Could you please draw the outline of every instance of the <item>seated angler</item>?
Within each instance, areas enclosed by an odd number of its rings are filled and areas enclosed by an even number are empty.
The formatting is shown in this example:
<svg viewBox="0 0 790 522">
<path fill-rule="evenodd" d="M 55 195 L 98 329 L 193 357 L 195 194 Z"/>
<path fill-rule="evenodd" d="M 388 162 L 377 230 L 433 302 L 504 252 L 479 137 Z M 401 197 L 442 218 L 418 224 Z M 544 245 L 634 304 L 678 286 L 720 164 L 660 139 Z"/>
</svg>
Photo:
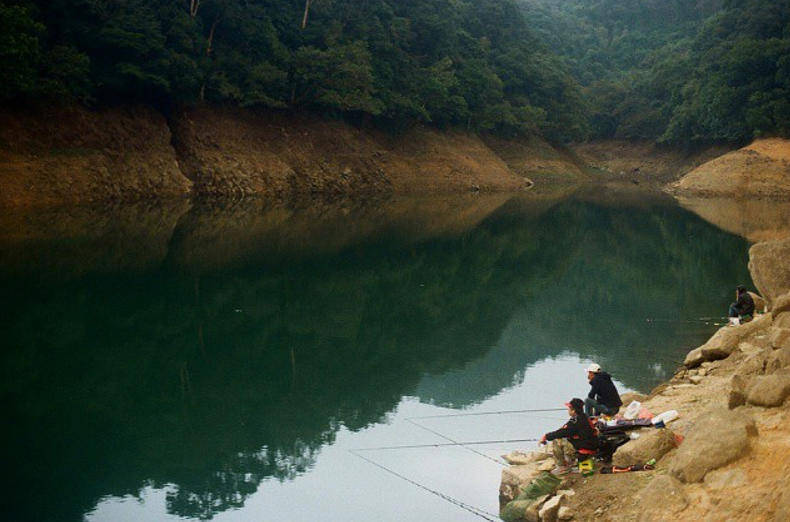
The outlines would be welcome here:
<svg viewBox="0 0 790 522">
<path fill-rule="evenodd" d="M 586 460 L 595 455 L 598 448 L 598 437 L 589 419 L 584 412 L 584 402 L 578 398 L 574 398 L 566 405 L 570 418 L 560 429 L 543 435 L 540 444 L 545 444 L 549 441 L 553 441 L 552 446 L 552 451 L 557 467 L 554 471 L 555 474 L 565 473 L 569 471 L 575 460 L 581 461 Z"/>
<path fill-rule="evenodd" d="M 622 402 L 618 392 L 611 378 L 610 374 L 603 372 L 598 364 L 592 363 L 586 369 L 588 378 L 591 388 L 584 402 L 584 409 L 587 416 L 597 416 L 602 414 L 610 416 L 614 416 L 622 405 Z"/>
<path fill-rule="evenodd" d="M 728 314 L 730 318 L 739 318 L 741 322 L 747 322 L 752 320 L 754 314 L 755 306 L 754 300 L 744 286 L 740 285 L 736 289 L 736 302 L 730 305 Z"/>
</svg>

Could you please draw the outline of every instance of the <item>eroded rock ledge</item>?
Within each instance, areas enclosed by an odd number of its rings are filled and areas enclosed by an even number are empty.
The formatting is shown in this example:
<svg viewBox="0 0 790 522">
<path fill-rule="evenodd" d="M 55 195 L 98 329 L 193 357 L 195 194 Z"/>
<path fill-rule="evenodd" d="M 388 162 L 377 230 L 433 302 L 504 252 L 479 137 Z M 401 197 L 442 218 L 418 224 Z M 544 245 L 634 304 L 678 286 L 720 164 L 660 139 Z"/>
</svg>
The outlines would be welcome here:
<svg viewBox="0 0 790 522">
<path fill-rule="evenodd" d="M 531 187 L 528 171 L 548 165 L 555 170 L 579 173 L 579 167 L 565 154 L 537 137 L 519 144 L 503 158 L 474 133 L 417 126 L 396 136 L 379 130 L 312 116 L 272 111 L 215 107 L 184 108 L 166 115 L 148 106 L 129 106 L 92 110 L 74 106 L 42 109 L 0 110 L 0 206 L 18 205 L 130 201 L 186 195 L 201 195 L 282 197 L 291 195 L 420 194 L 515 191 Z"/>
</svg>

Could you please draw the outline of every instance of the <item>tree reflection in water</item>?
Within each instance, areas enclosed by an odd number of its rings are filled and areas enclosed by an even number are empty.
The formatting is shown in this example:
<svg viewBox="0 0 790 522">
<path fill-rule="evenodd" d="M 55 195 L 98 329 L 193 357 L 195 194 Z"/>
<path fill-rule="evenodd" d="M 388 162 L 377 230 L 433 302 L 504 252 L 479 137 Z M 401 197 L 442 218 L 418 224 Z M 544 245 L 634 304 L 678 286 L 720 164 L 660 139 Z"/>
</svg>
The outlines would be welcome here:
<svg viewBox="0 0 790 522">
<path fill-rule="evenodd" d="M 405 395 L 419 394 L 422 400 L 460 405 L 478 402 L 512 384 L 526 364 L 572 349 L 604 360 L 628 384 L 639 388 L 645 381 L 627 381 L 634 372 L 633 355 L 621 349 L 647 341 L 652 353 L 640 353 L 639 368 L 648 367 L 675 332 L 644 329 L 644 318 L 716 313 L 735 282 L 747 281 L 745 242 L 658 198 L 645 205 L 609 206 L 583 199 L 498 199 L 379 203 L 358 207 L 269 208 L 258 204 L 183 208 L 167 219 L 147 247 L 135 221 L 148 226 L 152 219 L 131 218 L 123 225 L 70 236 L 60 229 L 56 238 L 6 238 L 0 273 L 7 293 L 2 305 L 2 399 L 7 418 L 2 453 L 14 480 L 1 507 L 14 520 L 79 520 L 105 495 L 137 495 L 144 486 L 169 487 L 167 512 L 203 520 L 240 505 L 270 476 L 285 481 L 309 470 L 319 449 L 332 442 L 341 425 L 355 431 L 383 420 Z M 708 326 L 690 337 L 701 339 L 711 331 Z M 132 241 L 117 237 L 129 228 Z"/>
</svg>

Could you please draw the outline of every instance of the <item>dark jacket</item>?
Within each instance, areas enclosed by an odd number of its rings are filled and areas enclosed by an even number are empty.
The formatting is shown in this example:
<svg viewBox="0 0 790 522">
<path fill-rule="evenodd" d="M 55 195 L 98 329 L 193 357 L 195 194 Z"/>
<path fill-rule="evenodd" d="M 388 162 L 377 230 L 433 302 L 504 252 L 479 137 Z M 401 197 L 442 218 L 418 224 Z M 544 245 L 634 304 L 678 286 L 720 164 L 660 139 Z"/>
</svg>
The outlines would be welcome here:
<svg viewBox="0 0 790 522">
<path fill-rule="evenodd" d="M 599 372 L 595 374 L 590 382 L 591 388 L 588 397 L 611 408 L 622 406 L 622 402 L 609 374 L 605 372 Z"/>
<path fill-rule="evenodd" d="M 750 315 L 750 316 L 754 314 L 755 306 L 754 302 L 751 296 L 748 292 L 742 292 L 739 296 L 735 304 L 735 311 L 741 316 Z"/>
<path fill-rule="evenodd" d="M 546 434 L 546 440 L 549 441 L 566 437 L 576 450 L 583 449 L 594 450 L 598 449 L 598 439 L 593 429 L 587 416 L 583 414 L 579 414 L 570 418 L 567 423 L 557 430 Z"/>
</svg>

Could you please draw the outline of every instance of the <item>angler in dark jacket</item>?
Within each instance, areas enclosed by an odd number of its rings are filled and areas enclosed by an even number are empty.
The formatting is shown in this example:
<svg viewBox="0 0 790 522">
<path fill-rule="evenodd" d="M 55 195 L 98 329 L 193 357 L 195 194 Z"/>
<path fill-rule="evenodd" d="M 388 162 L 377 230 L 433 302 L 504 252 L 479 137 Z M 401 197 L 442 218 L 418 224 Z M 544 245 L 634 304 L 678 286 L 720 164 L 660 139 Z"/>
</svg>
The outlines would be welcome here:
<svg viewBox="0 0 790 522">
<path fill-rule="evenodd" d="M 566 439 L 575 451 L 577 458 L 581 461 L 595 454 L 598 448 L 598 437 L 589 419 L 584 412 L 584 403 L 580 398 L 575 398 L 566 404 L 570 418 L 560 429 L 545 434 L 539 443 L 544 444 L 548 441 L 557 441 L 552 445 L 555 461 L 559 467 L 558 471 L 566 471 L 562 469 L 572 464 L 574 456 L 565 443 L 560 445 L 561 439 Z"/>
<path fill-rule="evenodd" d="M 751 319 L 754 314 L 755 306 L 753 299 L 745 287 L 739 285 L 736 289 L 736 302 L 731 304 L 729 308 L 729 317 L 738 317 L 747 321 Z"/>
<path fill-rule="evenodd" d="M 612 416 L 616 414 L 622 405 L 622 402 L 618 392 L 609 374 L 602 371 L 598 364 L 593 363 L 587 368 L 588 380 L 590 382 L 591 388 L 584 402 L 584 407 L 585 413 L 589 416 L 596 416 L 602 414 Z"/>
</svg>

